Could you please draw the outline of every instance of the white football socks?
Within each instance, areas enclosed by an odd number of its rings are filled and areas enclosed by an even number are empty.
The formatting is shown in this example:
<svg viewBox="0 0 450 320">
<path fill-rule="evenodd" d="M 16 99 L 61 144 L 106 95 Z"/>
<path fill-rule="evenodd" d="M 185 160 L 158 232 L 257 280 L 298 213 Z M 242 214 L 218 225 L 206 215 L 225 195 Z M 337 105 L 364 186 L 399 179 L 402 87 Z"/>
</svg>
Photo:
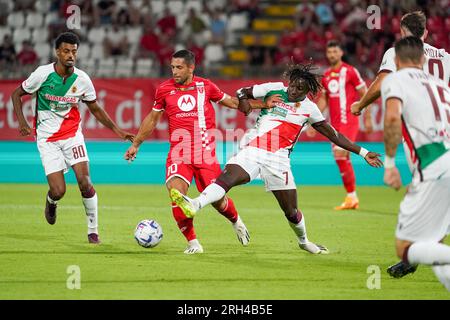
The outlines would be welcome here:
<svg viewBox="0 0 450 320">
<path fill-rule="evenodd" d="M 93 197 L 89 198 L 84 198 L 83 196 L 82 200 L 84 205 L 87 218 L 88 230 L 88 234 L 94 233 L 98 234 L 98 200 L 97 195 L 96 193 Z"/>
<path fill-rule="evenodd" d="M 450 265 L 442 265 L 440 266 L 433 266 L 432 269 L 434 272 L 439 281 L 443 284 L 448 291 L 450 291 Z"/>
<path fill-rule="evenodd" d="M 415 242 L 410 246 L 408 251 L 407 258 L 410 264 L 438 265 L 450 264 L 450 246 L 436 242 Z"/>
<path fill-rule="evenodd" d="M 202 193 L 198 197 L 194 199 L 199 205 L 199 209 L 204 207 L 209 204 L 213 203 L 221 199 L 225 196 L 226 192 L 225 191 L 222 187 L 215 183 L 213 183 L 206 187 Z"/>
<path fill-rule="evenodd" d="M 298 239 L 298 241 L 300 244 L 304 244 L 309 242 L 307 236 L 306 230 L 305 219 L 303 215 L 301 221 L 297 224 L 295 224 L 289 221 L 289 224 L 292 229 L 295 233 Z"/>
<path fill-rule="evenodd" d="M 353 198 L 353 199 L 357 199 L 358 198 L 357 195 L 356 191 L 348 193 L 347 192 L 347 196 Z"/>
</svg>

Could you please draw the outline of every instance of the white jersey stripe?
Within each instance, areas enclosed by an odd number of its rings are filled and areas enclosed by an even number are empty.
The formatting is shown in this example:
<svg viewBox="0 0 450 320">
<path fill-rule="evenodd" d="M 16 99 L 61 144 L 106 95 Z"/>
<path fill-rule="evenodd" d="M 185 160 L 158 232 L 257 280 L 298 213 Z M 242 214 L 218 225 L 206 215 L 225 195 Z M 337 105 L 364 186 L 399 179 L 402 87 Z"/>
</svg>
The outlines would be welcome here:
<svg viewBox="0 0 450 320">
<path fill-rule="evenodd" d="M 346 83 L 347 69 L 348 68 L 344 67 L 341 70 L 339 80 L 339 92 L 340 108 L 341 122 L 345 124 L 347 123 L 347 112 L 346 114 L 347 107 L 346 92 L 345 87 L 346 89 Z"/>
</svg>

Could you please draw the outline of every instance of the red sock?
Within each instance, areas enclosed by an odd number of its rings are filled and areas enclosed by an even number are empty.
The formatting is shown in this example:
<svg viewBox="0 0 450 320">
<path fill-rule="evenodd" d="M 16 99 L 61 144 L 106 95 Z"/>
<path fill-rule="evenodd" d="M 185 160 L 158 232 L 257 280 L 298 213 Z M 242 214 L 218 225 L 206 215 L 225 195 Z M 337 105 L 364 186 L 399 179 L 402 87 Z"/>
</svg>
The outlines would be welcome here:
<svg viewBox="0 0 450 320">
<path fill-rule="evenodd" d="M 336 162 L 339 168 L 339 170 L 341 174 L 344 186 L 348 194 L 349 193 L 354 192 L 356 188 L 355 174 L 354 173 L 353 167 L 350 160 L 345 158 L 339 158 L 341 159 L 336 159 Z"/>
<path fill-rule="evenodd" d="M 219 213 L 226 217 L 230 222 L 234 223 L 237 221 L 238 217 L 238 213 L 235 207 L 234 203 L 231 198 L 227 197 L 225 197 L 225 201 L 227 202 L 224 209 L 220 210 L 219 209 Z"/>
<path fill-rule="evenodd" d="M 172 212 L 175 219 L 180 230 L 188 241 L 196 239 L 196 236 L 193 224 L 193 219 L 191 218 L 187 218 L 179 207 L 174 203 L 172 203 Z"/>
</svg>

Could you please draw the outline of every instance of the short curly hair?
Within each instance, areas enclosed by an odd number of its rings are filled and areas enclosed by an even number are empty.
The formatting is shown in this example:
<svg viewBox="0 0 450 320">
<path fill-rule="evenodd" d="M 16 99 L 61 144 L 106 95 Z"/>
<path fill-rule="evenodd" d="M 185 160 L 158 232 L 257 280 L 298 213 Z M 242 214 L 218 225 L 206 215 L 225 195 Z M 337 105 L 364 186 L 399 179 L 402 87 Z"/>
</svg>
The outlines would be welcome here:
<svg viewBox="0 0 450 320">
<path fill-rule="evenodd" d="M 80 42 L 79 38 L 75 33 L 69 32 L 64 32 L 57 37 L 55 41 L 55 49 L 58 49 L 61 45 L 62 43 L 77 44 L 77 47 L 79 47 Z"/>
</svg>

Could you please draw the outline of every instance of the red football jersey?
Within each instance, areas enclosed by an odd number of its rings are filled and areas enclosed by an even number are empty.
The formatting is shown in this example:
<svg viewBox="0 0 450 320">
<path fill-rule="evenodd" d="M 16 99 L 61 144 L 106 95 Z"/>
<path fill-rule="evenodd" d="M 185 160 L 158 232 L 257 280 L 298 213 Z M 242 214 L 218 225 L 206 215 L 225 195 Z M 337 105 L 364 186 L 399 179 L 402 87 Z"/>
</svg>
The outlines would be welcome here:
<svg viewBox="0 0 450 320">
<path fill-rule="evenodd" d="M 352 115 L 350 107 L 352 103 L 360 99 L 357 90 L 367 85 L 361 77 L 357 69 L 343 62 L 338 69 L 332 69 L 330 68 L 326 70 L 322 79 L 323 93 L 327 95 L 331 124 L 337 129 L 342 126 L 359 126 L 359 121 L 357 116 Z"/>
<path fill-rule="evenodd" d="M 166 112 L 168 117 L 170 142 L 171 148 L 173 148 L 180 143 L 189 143 L 191 147 L 191 154 L 197 153 L 205 150 L 215 150 L 215 142 L 211 136 L 207 131 L 216 128 L 215 119 L 215 111 L 211 102 L 219 102 L 225 98 L 225 93 L 218 88 L 214 83 L 207 79 L 195 76 L 189 85 L 179 85 L 172 79 L 165 81 L 157 88 L 153 110 Z"/>
</svg>

